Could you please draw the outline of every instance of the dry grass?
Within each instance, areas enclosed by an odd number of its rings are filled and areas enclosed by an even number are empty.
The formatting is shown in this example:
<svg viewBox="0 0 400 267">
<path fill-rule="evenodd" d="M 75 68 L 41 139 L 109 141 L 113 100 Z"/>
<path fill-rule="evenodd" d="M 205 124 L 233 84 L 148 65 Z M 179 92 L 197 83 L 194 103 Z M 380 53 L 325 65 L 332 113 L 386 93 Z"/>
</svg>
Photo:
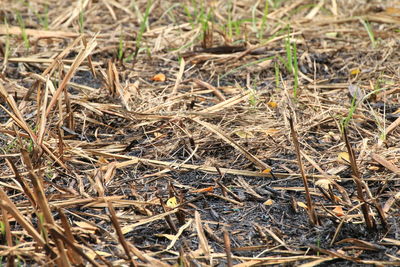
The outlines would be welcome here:
<svg viewBox="0 0 400 267">
<path fill-rule="evenodd" d="M 398 221 L 400 202 L 400 130 L 400 56 L 399 52 L 400 6 L 394 1 L 380 1 L 367 4 L 363 1 L 178 1 L 4 1 L 0 3 L 0 124 L 0 204 L 1 210 L 0 261 L 6 265 L 107 266 L 246 266 L 275 264 L 305 266 L 332 263 L 346 265 L 366 264 L 385 265 L 400 265 L 400 226 Z"/>
</svg>

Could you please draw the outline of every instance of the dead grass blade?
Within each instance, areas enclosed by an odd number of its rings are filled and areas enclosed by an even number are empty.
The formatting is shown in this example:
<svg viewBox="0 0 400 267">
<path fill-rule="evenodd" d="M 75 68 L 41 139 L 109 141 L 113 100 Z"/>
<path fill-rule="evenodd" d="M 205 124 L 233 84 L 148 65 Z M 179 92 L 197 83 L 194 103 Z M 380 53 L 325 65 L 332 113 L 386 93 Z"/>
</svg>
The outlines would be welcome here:
<svg viewBox="0 0 400 267">
<path fill-rule="evenodd" d="M 121 229 L 123 234 L 126 234 L 132 231 L 138 226 L 142 225 L 155 221 L 162 219 L 171 214 L 178 212 L 178 209 L 173 209 L 175 210 L 168 211 L 161 214 L 159 214 L 152 216 L 148 218 L 143 219 L 136 223 L 132 224 L 126 226 Z"/>
<path fill-rule="evenodd" d="M 87 58 L 97 45 L 96 39 L 96 35 L 93 38 L 89 40 L 86 46 L 79 52 L 70 68 L 54 94 L 46 110 L 46 117 L 48 117 L 51 110 L 55 104 L 68 83 L 77 69 L 81 64 L 85 58 Z"/>
<path fill-rule="evenodd" d="M 181 83 L 185 68 L 185 61 L 183 57 L 181 58 L 180 59 L 180 63 L 179 70 L 177 74 L 175 84 L 172 90 L 172 95 L 175 95 L 177 92 L 178 88 L 180 84 Z"/>
<path fill-rule="evenodd" d="M 20 183 L 25 194 L 31 203 L 32 207 L 36 207 L 36 201 L 34 197 L 34 195 L 25 179 L 24 179 L 20 176 L 19 172 L 15 166 L 15 165 L 11 159 L 6 159 L 7 162 L 10 168 L 13 172 L 17 181 Z"/>
<path fill-rule="evenodd" d="M 246 158 L 252 162 L 257 166 L 263 170 L 268 169 L 272 169 L 268 165 L 253 155 L 237 143 L 232 139 L 225 133 L 217 127 L 207 122 L 203 121 L 198 118 L 189 118 L 192 120 L 196 122 L 206 128 L 213 133 L 219 136 L 220 138 L 243 154 Z"/>
<path fill-rule="evenodd" d="M 332 265 L 399 265 L 397 216 L 400 202 L 398 153 L 400 149 L 398 94 L 400 90 L 398 35 L 400 12 L 396 0 L 375 1 L 364 6 L 361 1 L 328 0 L 178 1 L 83 0 L 79 1 L 0 1 L 0 63 L 0 199 L 0 262 L 4 265 L 49 265 L 160 266 L 179 265 L 183 267 L 218 265 L 256 266 L 285 265 L 301 266 Z M 353 166 L 337 125 L 339 117 L 345 116 L 352 130 L 347 136 L 357 160 Z M 365 98 L 363 103 L 348 102 L 355 94 L 348 90 L 352 84 Z M 304 243 L 304 236 L 329 252 L 296 245 Z M 288 106 L 292 109 L 292 128 L 286 117 Z M 331 239 L 321 238 L 321 231 L 334 233 Z M 327 222 L 323 227 L 313 227 L 312 218 L 318 223 Z M 344 154 L 348 164 L 339 161 Z M 293 103 L 291 93 L 297 96 Z"/>
<path fill-rule="evenodd" d="M 308 267 L 321 266 L 321 264 L 322 264 L 329 261 L 337 259 L 336 257 L 322 257 L 319 259 L 315 260 L 302 264 L 298 265 L 298 267 Z"/>
<path fill-rule="evenodd" d="M 109 153 L 95 151 L 93 150 L 86 150 L 96 155 L 103 156 L 108 158 L 117 159 L 128 159 L 127 161 L 119 162 L 115 165 L 117 169 L 126 167 L 132 165 L 138 164 L 139 162 L 150 165 L 163 166 L 167 168 L 178 169 L 187 169 L 196 170 L 213 173 L 219 174 L 217 170 L 213 167 L 205 165 L 198 165 L 177 163 L 164 161 L 147 159 Z M 294 177 L 301 177 L 301 174 L 293 173 L 278 173 L 274 172 L 273 175 L 271 173 L 254 171 L 243 170 L 224 168 L 219 168 L 222 173 L 227 174 L 239 175 L 257 177 L 283 178 Z M 305 176 L 309 179 L 322 179 L 326 177 L 323 175 L 310 175 L 310 174 Z M 107 169 L 103 165 L 102 169 Z M 331 176 L 332 178 L 336 178 L 335 176 Z"/>
<path fill-rule="evenodd" d="M 44 216 L 46 224 L 45 227 L 57 227 L 51 213 L 50 207 L 44 192 L 43 186 L 43 182 L 34 172 L 30 171 L 29 175 L 31 179 L 33 186 L 33 190 L 37 200 L 38 205 Z M 56 260 L 60 266 L 70 266 L 70 262 L 67 256 L 65 251 L 63 242 L 56 235 L 52 235 L 54 241 L 58 249 L 58 254 L 59 258 Z"/>
<path fill-rule="evenodd" d="M 39 146 L 37 137 L 30 128 L 24 119 L 22 114 L 19 109 L 13 97 L 10 96 L 1 83 L 0 84 L 0 93 L 7 103 L 11 108 L 13 110 L 14 114 L 13 114 L 1 105 L 0 106 L 13 120 L 20 127 L 27 132 L 29 136 L 35 144 Z M 40 147 L 52 158 L 61 166 L 66 169 L 68 169 L 66 165 L 57 158 L 49 148 L 44 144 L 43 143 Z"/>
<path fill-rule="evenodd" d="M 32 238 L 36 241 L 38 245 L 43 247 L 48 254 L 49 252 L 49 254 L 51 258 L 55 258 L 57 254 L 53 250 L 46 242 L 43 238 L 40 233 L 37 232 L 37 231 L 31 223 L 25 219 L 24 215 L 20 213 L 20 212 L 13 202 L 9 199 L 6 193 L 0 188 L 0 206 L 7 211 L 10 215 L 14 217 L 19 224 L 25 229 Z"/>
<path fill-rule="evenodd" d="M 194 82 L 198 85 L 207 88 L 207 89 L 212 90 L 213 94 L 222 102 L 222 101 L 226 101 L 225 97 L 224 96 L 221 92 L 220 90 L 219 90 L 215 87 L 210 84 L 205 82 L 198 79 L 194 79 Z"/>
<path fill-rule="evenodd" d="M 63 31 L 53 31 L 43 30 L 29 29 L 25 29 L 25 33 L 29 36 L 32 36 L 36 38 L 75 38 L 79 36 L 79 33 Z M 0 27 L 0 35 L 5 35 L 10 34 L 17 35 L 21 35 L 22 31 L 21 27 L 17 26 L 12 26 L 1 24 Z"/>
<path fill-rule="evenodd" d="M 314 204 L 311 198 L 310 191 L 309 193 L 308 181 L 305 174 L 304 168 L 301 157 L 300 145 L 299 144 L 296 131 L 295 131 L 293 122 L 292 117 L 289 117 L 290 128 L 291 130 L 291 134 L 297 157 L 298 164 L 300 169 L 301 176 L 303 181 L 305 192 L 307 203 L 308 210 L 307 211 L 309 216 L 310 222 L 314 225 L 320 225 L 320 223 L 315 210 Z"/>
<path fill-rule="evenodd" d="M 209 257 L 210 255 L 210 250 L 207 239 L 205 235 L 203 227 L 202 228 L 200 213 L 197 211 L 195 211 L 195 224 L 197 233 L 199 240 L 199 248 L 206 257 Z"/>
<path fill-rule="evenodd" d="M 175 244 L 184 231 L 190 226 L 192 225 L 193 221 L 193 219 L 189 219 L 186 223 L 187 224 L 182 225 L 172 239 L 170 243 L 164 251 L 167 251 L 171 249 Z"/>
<path fill-rule="evenodd" d="M 232 267 L 233 265 L 232 255 L 231 250 L 231 243 L 228 231 L 225 228 L 223 232 L 224 234 L 224 245 L 227 261 L 227 265 L 228 267 Z"/>
<path fill-rule="evenodd" d="M 400 125 L 400 117 L 399 117 L 386 128 L 385 135 L 386 136 L 390 133 L 396 128 Z"/>
<path fill-rule="evenodd" d="M 7 210 L 2 207 L 1 208 L 2 219 L 1 222 L 3 226 L 3 235 L 5 235 L 6 241 L 9 248 L 13 247 L 13 236 L 11 232 L 10 223 L 8 219 L 9 218 Z M 7 255 L 7 261 L 13 263 L 14 263 L 15 256 L 14 253 L 10 253 Z"/>
<path fill-rule="evenodd" d="M 352 171 L 352 176 L 356 185 L 357 191 L 357 195 L 359 199 L 362 204 L 361 208 L 365 221 L 367 228 L 371 230 L 375 228 L 375 223 L 371 216 L 369 212 L 370 210 L 368 205 L 366 202 L 363 191 L 363 185 L 357 165 L 355 155 L 347 136 L 347 132 L 346 129 L 343 129 L 343 134 L 347 150 L 350 158 L 350 162 Z"/>
<path fill-rule="evenodd" d="M 318 165 L 312 158 L 308 156 L 305 152 L 301 151 L 301 155 L 309 162 L 313 165 L 313 167 L 317 169 L 321 174 L 325 176 L 326 177 L 322 179 L 327 179 L 330 183 L 330 184 L 334 185 L 336 189 L 340 192 L 342 196 L 344 201 L 347 205 L 351 205 L 351 201 L 349 196 L 346 190 L 333 179 L 323 170 Z"/>
<path fill-rule="evenodd" d="M 383 157 L 375 153 L 372 153 L 371 156 L 373 160 L 374 160 L 386 168 L 394 173 L 399 175 L 400 173 L 400 168 L 399 168 L 389 161 L 387 160 Z"/>
<path fill-rule="evenodd" d="M 59 229 L 53 226 L 50 226 L 49 230 L 51 235 L 54 236 L 58 239 L 62 240 L 72 251 L 68 250 L 67 253 L 69 253 L 75 257 L 70 260 L 75 264 L 73 265 L 83 265 L 82 259 L 86 260 L 95 267 L 102 266 L 93 260 L 85 253 L 72 242 L 69 238 L 59 231 Z M 77 257 L 78 255 L 82 258 Z"/>
<path fill-rule="evenodd" d="M 223 110 L 227 108 L 235 105 L 245 100 L 251 92 L 250 90 L 246 90 L 245 92 L 241 92 L 241 93 L 230 98 L 211 107 L 206 108 L 202 110 L 202 112 L 207 113 L 217 112 Z"/>
<path fill-rule="evenodd" d="M 62 210 L 62 209 L 58 208 L 57 211 L 60 218 L 62 227 L 64 231 L 62 235 L 61 236 L 65 238 L 61 238 L 67 246 L 72 248 L 72 250 L 67 250 L 67 254 L 69 258 L 74 265 L 82 265 L 83 263 L 83 258 L 87 258 L 81 254 L 85 254 L 81 250 L 77 248 L 77 243 L 75 239 L 71 230 L 71 227 L 68 221 L 68 219 Z M 55 228 L 51 229 L 56 232 L 53 234 L 59 235 L 59 231 Z M 90 263 L 91 261 L 87 259 Z M 77 256 L 80 255 L 81 257 Z"/>
<path fill-rule="evenodd" d="M 131 255 L 131 251 L 141 260 L 145 262 L 147 262 L 147 260 L 137 248 L 133 248 L 133 246 L 132 245 L 127 243 L 123 234 L 116 215 L 114 208 L 111 203 L 112 202 L 107 202 L 110 215 L 110 218 L 115 229 L 117 233 L 118 239 L 123 248 L 130 263 L 130 267 L 136 266 L 139 264 L 134 260 L 133 259 Z"/>
</svg>

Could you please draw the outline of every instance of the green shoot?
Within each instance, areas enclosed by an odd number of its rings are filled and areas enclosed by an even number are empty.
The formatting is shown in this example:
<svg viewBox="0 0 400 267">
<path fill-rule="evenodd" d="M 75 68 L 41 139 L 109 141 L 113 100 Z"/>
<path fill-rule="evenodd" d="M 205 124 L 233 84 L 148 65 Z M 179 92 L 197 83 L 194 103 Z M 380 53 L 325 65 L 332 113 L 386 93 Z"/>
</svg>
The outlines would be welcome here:
<svg viewBox="0 0 400 267">
<path fill-rule="evenodd" d="M 298 70 L 297 49 L 296 43 L 295 42 L 291 43 L 290 39 L 290 35 L 288 34 L 287 38 L 285 40 L 286 59 L 286 63 L 285 65 L 288 71 L 294 75 L 294 80 L 293 95 L 295 99 L 297 99 L 298 87 L 298 81 L 299 83 L 298 75 L 299 71 Z"/>
<path fill-rule="evenodd" d="M 43 14 L 40 16 L 40 20 L 42 25 L 44 28 L 44 29 L 48 30 L 49 28 L 49 20 L 48 13 L 49 9 L 47 4 L 46 6 L 45 4 L 44 15 Z"/>
<path fill-rule="evenodd" d="M 10 55 L 10 36 L 7 32 L 5 42 L 4 60 L 4 64 L 6 64 L 6 62 L 7 62 Z M 7 29 L 8 27 L 8 23 L 6 17 L 4 17 L 4 24 Z"/>
<path fill-rule="evenodd" d="M 372 30 L 371 24 L 367 21 L 364 20 L 360 18 L 361 19 L 359 19 L 361 23 L 362 23 L 367 32 L 371 42 L 373 48 L 376 48 L 376 40 L 374 34 Z"/>
<path fill-rule="evenodd" d="M 33 12 L 38 19 L 40 24 L 42 25 L 45 30 L 48 30 L 49 28 L 48 10 L 48 6 L 47 4 L 45 5 L 44 14 L 40 14 L 37 10 L 33 10 Z M 30 6 L 29 7 L 31 10 Z M 29 6 L 29 3 L 28 4 Z"/>
<path fill-rule="evenodd" d="M 275 75 L 275 83 L 276 89 L 280 88 L 280 71 L 279 66 L 276 60 L 274 65 Z"/>
<path fill-rule="evenodd" d="M 295 42 L 294 42 L 292 46 L 293 50 L 293 62 L 294 80 L 294 89 L 293 94 L 294 92 L 294 98 L 297 99 L 297 94 L 299 81 L 298 76 L 298 68 L 297 51 L 297 46 Z"/>
<path fill-rule="evenodd" d="M 257 88 L 257 83 L 260 81 L 257 78 L 253 80 L 249 89 L 250 90 L 250 94 L 248 100 L 250 105 L 253 109 L 257 107 L 258 103 L 260 102 L 259 98 L 259 94 L 258 94 L 256 89 L 253 88 Z"/>
<path fill-rule="evenodd" d="M 172 19 L 174 26 L 177 22 L 177 20 L 173 12 L 172 11 L 176 8 L 181 8 L 181 4 L 180 3 L 176 3 L 172 5 L 161 15 L 160 19 L 164 17 L 164 16 L 168 16 L 171 21 Z M 184 7 L 185 13 L 187 12 L 185 5 Z"/>
<path fill-rule="evenodd" d="M 194 28 L 195 24 L 194 26 L 194 22 L 191 12 L 190 13 L 189 9 L 185 4 L 183 8 L 183 9 L 185 13 L 188 18 L 188 20 L 191 24 L 192 28 Z"/>
<path fill-rule="evenodd" d="M 44 214 L 42 212 L 38 212 L 37 215 L 39 222 L 41 233 L 43 237 L 47 242 L 48 238 L 48 234 L 47 229 L 43 226 L 45 225 L 45 221 Z"/>
<path fill-rule="evenodd" d="M 118 60 L 121 61 L 124 54 L 124 38 L 122 30 L 121 31 L 121 35 L 120 35 L 118 48 L 117 55 Z"/>
<path fill-rule="evenodd" d="M 341 128 L 341 132 L 343 135 L 344 129 L 346 129 L 349 123 L 352 118 L 357 106 L 357 99 L 356 94 L 352 99 L 351 105 L 347 116 L 341 120 L 341 124 L 340 122 Z"/>
<path fill-rule="evenodd" d="M 29 50 L 30 46 L 30 42 L 28 36 L 26 32 L 25 24 L 20 13 L 21 12 L 16 11 L 17 20 L 19 25 L 21 29 L 21 35 L 24 42 L 24 44 L 26 49 Z"/>
<path fill-rule="evenodd" d="M 250 94 L 248 99 L 249 103 L 249 105 L 253 108 L 255 108 L 257 105 L 259 101 L 258 102 L 258 97 L 256 93 L 256 90 L 252 89 L 248 89 L 250 90 Z"/>
<path fill-rule="evenodd" d="M 194 22 L 194 26 L 198 23 L 200 23 L 205 20 L 206 20 L 205 16 L 206 16 L 205 6 L 201 4 L 200 3 L 200 7 L 197 3 L 197 1 L 192 1 L 195 2 L 191 4 L 193 5 L 195 11 L 194 12 L 193 14 L 195 18 Z"/>
<path fill-rule="evenodd" d="M 152 5 L 152 1 L 148 1 L 147 4 L 144 16 L 141 22 L 139 31 L 137 35 L 136 42 L 136 46 L 134 56 L 135 59 L 140 51 L 143 34 L 148 24 L 148 19 L 150 11 Z"/>
<path fill-rule="evenodd" d="M 4 237 L 6 233 L 5 228 L 5 223 L 2 221 L 0 221 L 0 232 L 1 236 L 3 236 Z"/>
<path fill-rule="evenodd" d="M 227 34 L 230 40 L 233 36 L 233 28 L 232 30 L 233 24 L 232 18 L 233 16 L 233 9 L 232 2 L 230 1 L 227 7 L 228 8 L 228 12 L 227 27 Z"/>
<path fill-rule="evenodd" d="M 79 31 L 82 35 L 84 32 L 84 12 L 83 8 L 81 8 L 79 14 L 79 18 L 78 22 L 79 26 Z"/>
<path fill-rule="evenodd" d="M 32 139 L 30 139 L 29 142 L 27 149 L 27 150 L 30 154 L 32 152 L 34 147 L 34 143 Z"/>
<path fill-rule="evenodd" d="M 264 9 L 263 11 L 263 15 L 261 20 L 261 24 L 258 32 L 258 36 L 257 36 L 261 41 L 263 38 L 265 29 L 267 21 L 267 18 L 269 10 L 269 4 L 268 0 L 266 0 L 265 3 Z"/>
<path fill-rule="evenodd" d="M 290 36 L 288 32 L 288 35 L 286 39 L 285 40 L 285 47 L 287 63 L 286 66 L 287 66 L 287 70 L 292 73 L 293 71 L 293 62 L 292 49 L 290 41 Z"/>
<path fill-rule="evenodd" d="M 276 8 L 280 7 L 282 3 L 284 0 L 276 0 L 272 1 L 273 3 L 273 7 Z"/>
</svg>

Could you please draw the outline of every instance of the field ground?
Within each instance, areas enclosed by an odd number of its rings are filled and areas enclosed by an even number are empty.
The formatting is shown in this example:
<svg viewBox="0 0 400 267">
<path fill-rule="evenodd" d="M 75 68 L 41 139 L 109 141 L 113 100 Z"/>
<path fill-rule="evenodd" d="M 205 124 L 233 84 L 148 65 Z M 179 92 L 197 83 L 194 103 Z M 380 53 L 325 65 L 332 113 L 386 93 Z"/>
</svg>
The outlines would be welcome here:
<svg viewBox="0 0 400 267">
<path fill-rule="evenodd" d="M 237 1 L 151 1 L 105 0 L 57 1 L 53 0 L 19 1 L 4 1 L 0 2 L 0 205 L 1 211 L 0 254 L 1 264 L 35 266 L 250 266 L 273 265 L 296 266 L 381 266 L 400 265 L 400 40 L 400 6 L 398 1 L 297 0 Z"/>
</svg>

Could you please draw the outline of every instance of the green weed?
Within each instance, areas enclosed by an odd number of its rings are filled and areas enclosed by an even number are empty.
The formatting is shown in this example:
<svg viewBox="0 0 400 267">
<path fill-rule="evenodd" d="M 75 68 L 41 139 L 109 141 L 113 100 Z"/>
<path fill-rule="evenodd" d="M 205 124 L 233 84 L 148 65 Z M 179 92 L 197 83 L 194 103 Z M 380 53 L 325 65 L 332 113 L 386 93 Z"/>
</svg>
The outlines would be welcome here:
<svg viewBox="0 0 400 267">
<path fill-rule="evenodd" d="M 11 53 L 10 52 L 10 36 L 7 32 L 5 39 L 4 60 L 4 65 L 7 62 L 9 57 Z M 6 17 L 4 17 L 4 24 L 7 29 L 8 27 L 8 23 Z"/>
<path fill-rule="evenodd" d="M 233 36 L 233 8 L 232 3 L 230 0 L 227 6 L 228 11 L 227 26 L 226 25 L 227 30 L 227 34 L 230 40 Z"/>
<path fill-rule="evenodd" d="M 294 79 L 293 94 L 294 99 L 297 99 L 298 94 L 299 78 L 299 72 L 297 54 L 297 46 L 295 42 L 292 43 L 290 40 L 290 36 L 289 33 L 286 39 L 285 38 L 285 43 L 286 59 L 282 58 L 281 56 L 277 55 L 277 58 L 284 64 L 286 68 L 289 73 L 293 74 Z M 275 68 L 275 73 L 277 73 L 276 69 Z M 277 66 L 274 67 L 277 68 Z M 276 78 L 277 79 L 280 77 Z"/>
<path fill-rule="evenodd" d="M 259 101 L 259 97 L 257 95 L 256 90 L 252 89 L 248 89 L 250 90 L 250 94 L 248 98 L 249 103 L 250 107 L 255 108 L 257 105 Z"/>
<path fill-rule="evenodd" d="M 361 18 L 359 19 L 362 24 L 366 30 L 370 39 L 371 43 L 373 48 L 376 48 L 376 43 L 377 43 L 372 29 L 371 24 L 367 21 L 366 21 Z"/>
<path fill-rule="evenodd" d="M 49 23 L 48 10 L 49 12 L 48 6 L 49 5 L 45 4 L 44 9 L 44 13 L 42 14 L 37 11 L 37 10 L 32 8 L 29 4 L 29 1 L 28 4 L 28 8 L 34 13 L 38 20 L 40 24 L 46 30 L 50 29 L 49 28 Z"/>
<path fill-rule="evenodd" d="M 259 29 L 258 33 L 257 31 L 257 36 L 260 41 L 264 40 L 263 39 L 264 34 L 267 22 L 267 19 L 269 11 L 269 1 L 267 0 L 265 2 L 264 10 L 263 11 L 263 15 L 261 19 L 261 23 Z"/>
<path fill-rule="evenodd" d="M 118 49 L 117 53 L 117 57 L 119 61 L 123 61 L 122 60 L 124 53 L 124 38 L 122 30 L 121 29 L 121 33 L 120 35 Z"/>
<path fill-rule="evenodd" d="M 0 234 L 4 237 L 6 233 L 5 228 L 5 223 L 2 221 L 0 221 Z"/>
<path fill-rule="evenodd" d="M 82 35 L 84 32 L 84 12 L 83 8 L 81 8 L 79 13 L 78 22 L 79 27 L 79 31 Z"/>
<path fill-rule="evenodd" d="M 293 52 L 292 57 L 293 66 L 294 78 L 294 86 L 293 90 L 294 98 L 297 99 L 297 95 L 299 82 L 298 73 L 298 67 L 297 50 L 297 46 L 295 42 L 292 45 Z"/>
<path fill-rule="evenodd" d="M 135 48 L 134 58 L 136 59 L 141 47 L 141 45 L 143 34 L 148 24 L 148 19 L 151 7 L 153 3 L 151 2 L 153 1 L 148 1 L 147 4 L 144 16 L 141 22 L 138 34 L 137 33 Z"/>
<path fill-rule="evenodd" d="M 275 79 L 275 83 L 276 89 L 280 88 L 280 71 L 279 66 L 277 61 L 275 61 L 274 65 Z"/>
<path fill-rule="evenodd" d="M 355 94 L 352 99 L 352 101 L 349 110 L 348 115 L 340 121 L 340 125 L 341 127 L 340 129 L 342 134 L 344 133 L 344 129 L 346 129 L 347 128 L 349 123 L 352 118 L 357 106 L 357 98 L 356 94 Z"/>
<path fill-rule="evenodd" d="M 21 29 L 21 35 L 24 42 L 25 47 L 28 51 L 30 47 L 30 42 L 28 36 L 26 32 L 26 29 L 24 21 L 19 11 L 16 11 L 16 15 L 18 23 Z"/>
</svg>

